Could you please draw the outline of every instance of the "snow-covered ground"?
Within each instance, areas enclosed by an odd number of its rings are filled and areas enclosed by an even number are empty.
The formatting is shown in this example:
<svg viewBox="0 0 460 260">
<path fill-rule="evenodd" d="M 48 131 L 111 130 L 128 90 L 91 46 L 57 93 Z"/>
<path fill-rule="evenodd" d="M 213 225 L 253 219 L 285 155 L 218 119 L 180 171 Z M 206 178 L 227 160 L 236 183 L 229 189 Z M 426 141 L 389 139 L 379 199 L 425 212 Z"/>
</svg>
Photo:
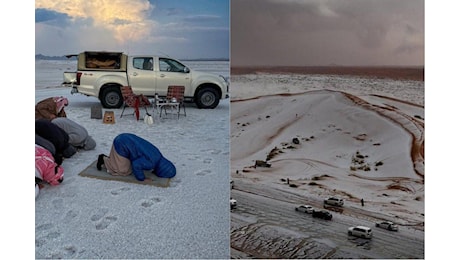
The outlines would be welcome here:
<svg viewBox="0 0 460 260">
<path fill-rule="evenodd" d="M 424 152 L 424 82 L 344 76 L 322 75 L 251 74 L 247 75 L 232 75 L 231 128 L 231 175 L 233 180 L 256 186 L 263 184 L 266 188 L 302 196 L 308 201 L 316 201 L 319 206 L 324 198 L 337 195 L 345 200 L 345 208 L 362 208 L 360 201 L 363 197 L 365 204 L 364 210 L 369 214 L 420 230 L 424 230 L 425 217 Z M 256 160 L 267 161 L 272 167 L 254 167 Z M 288 178 L 291 185 L 285 185 Z"/>
<path fill-rule="evenodd" d="M 82 258 L 86 259 L 103 258 L 229 258 L 229 166 L 229 99 L 222 100 L 217 109 L 207 110 L 198 109 L 192 104 L 186 104 L 187 116 L 160 119 L 156 113 L 154 125 L 145 124 L 129 114 L 129 107 L 121 119 L 121 109 L 111 109 L 115 114 L 115 124 L 103 124 L 102 120 L 90 118 L 90 107 L 100 102 L 95 98 L 77 94 L 71 96 L 69 88 L 58 87 L 62 81 L 62 73 L 67 70 L 74 71 L 76 64 L 68 61 L 36 61 L 36 79 L 35 102 L 51 96 L 66 96 L 70 101 L 65 110 L 69 118 L 84 126 L 97 143 L 95 150 L 79 152 L 63 162 L 65 180 L 58 186 L 44 186 L 35 200 L 35 258 Z M 170 187 L 166 188 L 82 177 L 77 175 L 96 159 L 99 153 L 109 154 L 114 136 L 125 132 L 134 133 L 150 141 L 159 148 L 163 155 L 176 165 L 177 175 L 171 180 Z M 193 64 L 185 63 L 192 68 L 229 76 L 229 62 L 194 62 Z M 32 185 L 29 193 L 32 199 Z M 146 112 L 141 109 L 141 116 Z M 34 171 L 31 165 L 30 174 Z"/>
</svg>

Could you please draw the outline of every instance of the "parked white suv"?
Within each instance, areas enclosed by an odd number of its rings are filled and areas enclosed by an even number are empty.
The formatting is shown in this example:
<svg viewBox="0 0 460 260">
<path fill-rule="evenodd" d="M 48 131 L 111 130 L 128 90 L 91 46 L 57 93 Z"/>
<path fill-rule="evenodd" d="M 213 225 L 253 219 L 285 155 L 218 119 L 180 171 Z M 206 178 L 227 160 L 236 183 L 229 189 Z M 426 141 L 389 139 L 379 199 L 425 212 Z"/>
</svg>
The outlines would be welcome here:
<svg viewBox="0 0 460 260">
<path fill-rule="evenodd" d="M 330 197 L 324 200 L 324 204 L 326 204 L 336 206 L 343 206 L 344 202 L 343 199 L 338 198 L 334 197 Z"/>
<path fill-rule="evenodd" d="M 383 221 L 376 223 L 375 226 L 378 227 L 392 231 L 398 231 L 398 225 L 397 225 L 392 222 L 388 221 Z"/>
<path fill-rule="evenodd" d="M 366 238 L 370 239 L 372 236 L 372 229 L 368 227 L 362 226 L 356 226 L 352 227 L 349 227 L 348 230 L 348 235 L 356 236 L 357 237 Z"/>
<path fill-rule="evenodd" d="M 298 211 L 310 214 L 313 213 L 314 209 L 312 206 L 308 205 L 301 205 L 297 207 L 296 206 L 295 211 Z"/>
</svg>

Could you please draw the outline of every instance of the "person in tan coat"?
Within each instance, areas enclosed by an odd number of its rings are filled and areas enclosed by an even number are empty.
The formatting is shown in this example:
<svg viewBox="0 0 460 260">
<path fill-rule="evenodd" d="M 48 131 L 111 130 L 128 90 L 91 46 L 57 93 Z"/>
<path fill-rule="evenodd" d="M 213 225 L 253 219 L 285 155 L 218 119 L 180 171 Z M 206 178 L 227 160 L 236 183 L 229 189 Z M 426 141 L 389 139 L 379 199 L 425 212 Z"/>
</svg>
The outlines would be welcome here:
<svg viewBox="0 0 460 260">
<path fill-rule="evenodd" d="M 44 119 L 51 120 L 57 117 L 67 117 L 65 112 L 64 107 L 68 105 L 68 99 L 64 97 L 60 96 L 62 97 L 53 97 L 47 98 L 38 102 L 35 107 L 35 119 Z"/>
</svg>

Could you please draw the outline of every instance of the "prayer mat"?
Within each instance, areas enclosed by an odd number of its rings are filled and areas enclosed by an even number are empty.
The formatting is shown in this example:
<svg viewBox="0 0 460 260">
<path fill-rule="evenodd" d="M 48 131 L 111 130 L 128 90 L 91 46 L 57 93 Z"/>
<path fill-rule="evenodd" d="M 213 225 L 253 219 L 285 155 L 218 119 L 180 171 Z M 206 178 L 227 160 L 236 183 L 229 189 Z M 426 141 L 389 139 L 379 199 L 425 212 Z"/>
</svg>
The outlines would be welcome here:
<svg viewBox="0 0 460 260">
<path fill-rule="evenodd" d="M 96 163 L 97 165 L 97 159 L 85 169 L 79 173 L 80 176 L 94 178 L 104 180 L 109 180 L 125 182 L 145 185 L 149 185 L 161 187 L 169 187 L 169 185 L 171 178 L 161 178 L 157 176 L 149 171 L 144 171 L 145 176 L 152 179 L 152 182 L 139 181 L 135 178 L 133 174 L 126 176 L 114 176 L 109 174 L 105 168 L 102 168 L 101 171 L 97 170 Z"/>
</svg>

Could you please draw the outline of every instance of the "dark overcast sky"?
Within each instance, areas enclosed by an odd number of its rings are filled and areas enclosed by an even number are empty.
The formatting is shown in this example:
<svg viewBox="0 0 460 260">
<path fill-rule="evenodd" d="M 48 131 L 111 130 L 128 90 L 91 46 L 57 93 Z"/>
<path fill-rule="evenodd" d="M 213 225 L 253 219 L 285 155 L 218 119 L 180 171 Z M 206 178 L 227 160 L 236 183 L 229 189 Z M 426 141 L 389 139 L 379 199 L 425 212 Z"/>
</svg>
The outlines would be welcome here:
<svg viewBox="0 0 460 260">
<path fill-rule="evenodd" d="M 323 65 L 376 66 L 380 65 L 397 66 L 403 66 L 424 65 L 424 0 L 249 0 L 231 0 L 231 66 L 277 65 L 308 66 Z"/>
</svg>

